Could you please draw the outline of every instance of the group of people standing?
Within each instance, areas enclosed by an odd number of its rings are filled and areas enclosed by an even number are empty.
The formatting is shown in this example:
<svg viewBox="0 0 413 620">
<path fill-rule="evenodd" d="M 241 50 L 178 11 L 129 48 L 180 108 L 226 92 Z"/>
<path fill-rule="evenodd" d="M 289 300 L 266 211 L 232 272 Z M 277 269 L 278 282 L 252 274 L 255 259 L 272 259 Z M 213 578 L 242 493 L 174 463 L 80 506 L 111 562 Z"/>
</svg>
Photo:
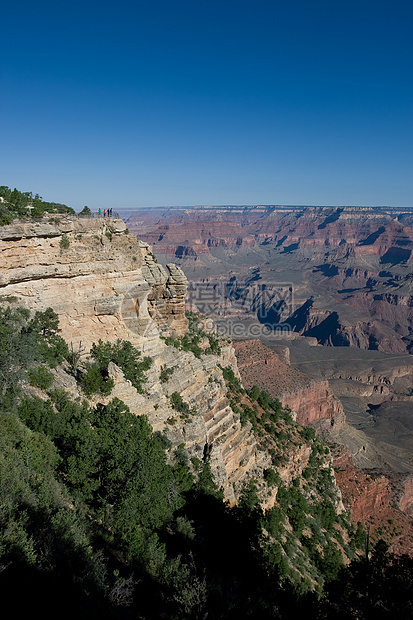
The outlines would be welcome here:
<svg viewBox="0 0 413 620">
<path fill-rule="evenodd" d="M 104 209 L 103 212 L 103 217 L 112 217 L 112 208 L 108 209 Z M 98 212 L 98 216 L 101 217 L 102 213 L 101 209 L 99 208 Z"/>
</svg>

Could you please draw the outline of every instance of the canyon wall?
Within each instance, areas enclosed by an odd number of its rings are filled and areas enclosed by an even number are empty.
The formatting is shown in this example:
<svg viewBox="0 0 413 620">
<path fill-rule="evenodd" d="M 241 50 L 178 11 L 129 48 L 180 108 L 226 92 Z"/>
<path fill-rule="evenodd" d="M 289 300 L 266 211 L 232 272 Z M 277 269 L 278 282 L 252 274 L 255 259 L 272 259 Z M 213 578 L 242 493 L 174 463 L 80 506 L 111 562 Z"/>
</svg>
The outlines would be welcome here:
<svg viewBox="0 0 413 620">
<path fill-rule="evenodd" d="M 284 406 L 288 406 L 295 414 L 297 422 L 303 425 L 317 422 L 323 425 L 337 428 L 345 423 L 345 416 L 340 401 L 334 397 L 329 387 L 328 381 L 319 381 L 312 379 L 307 375 L 293 368 L 281 360 L 278 354 L 258 340 L 239 341 L 234 344 L 239 369 L 245 388 L 251 388 L 254 384 L 265 390 L 272 396 L 279 399 Z"/>
<path fill-rule="evenodd" d="M 61 327 L 66 339 L 77 346 L 81 341 L 88 351 L 93 341 L 126 338 L 148 351 L 159 335 L 159 328 L 148 312 L 150 304 L 155 305 L 156 311 L 162 314 L 162 305 L 174 303 L 175 311 L 169 321 L 168 328 L 182 331 L 185 327 L 184 306 L 186 278 L 178 267 L 168 273 L 162 266 L 156 266 L 146 243 L 139 243 L 133 235 L 126 233 L 126 227 L 122 220 L 108 219 L 70 219 L 65 217 L 55 218 L 37 223 L 19 222 L 0 228 L 0 289 L 2 295 L 16 296 L 21 304 L 33 310 L 43 310 L 50 306 L 59 314 Z M 176 287 L 177 269 L 182 281 L 181 288 Z"/>
<path fill-rule="evenodd" d="M 226 295 L 211 295 L 215 305 L 210 309 L 211 317 L 224 326 L 240 326 L 241 338 L 235 345 L 239 368 L 245 386 L 259 385 L 294 411 L 297 421 L 323 430 L 335 441 L 343 443 L 352 459 L 361 468 L 354 491 L 354 502 L 346 501 L 355 521 L 370 521 L 376 513 L 393 520 L 402 519 L 400 528 L 409 531 L 408 524 L 399 513 L 390 511 L 393 502 L 408 514 L 411 509 L 411 481 L 400 482 L 405 474 L 399 472 L 400 491 L 396 492 L 386 475 L 369 477 L 366 471 L 395 466 L 395 454 L 404 461 L 407 453 L 382 442 L 387 438 L 369 435 L 346 424 L 340 397 L 357 423 L 370 425 L 375 434 L 395 417 L 386 410 L 368 408 L 385 402 L 409 404 L 412 367 L 406 354 L 413 352 L 413 279 L 412 275 L 413 245 L 412 209 L 333 207 L 233 207 L 223 206 L 163 210 L 161 219 L 155 212 L 139 220 L 139 237 L 150 241 L 162 261 L 175 260 L 197 284 L 191 300 L 203 313 L 202 295 L 220 289 Z M 319 365 L 313 348 L 303 366 L 309 375 L 291 369 L 288 353 L 281 359 L 252 338 L 253 324 L 256 338 L 264 322 L 271 327 L 282 323 L 290 328 L 289 339 L 303 337 L 327 346 L 315 348 L 340 347 L 339 351 L 328 353 L 320 371 L 314 372 L 310 365 Z M 288 305 L 276 298 L 279 284 L 293 291 Z M 372 357 L 368 364 L 362 352 L 391 354 L 388 360 Z M 356 480 L 355 471 L 346 470 L 339 480 L 346 494 L 346 476 Z M 133 214 L 127 222 L 132 231 L 141 214 Z M 408 414 L 396 417 L 407 425 Z M 381 428 L 375 430 L 380 416 Z"/>
<path fill-rule="evenodd" d="M 170 263 L 166 268 L 156 262 L 150 247 L 127 232 L 124 222 L 114 219 L 88 219 L 58 217 L 40 222 L 17 222 L 0 228 L 0 295 L 34 311 L 50 307 L 59 315 L 62 337 L 77 350 L 84 349 L 87 353 L 94 342 L 121 339 L 129 340 L 154 362 L 148 372 L 144 395 L 140 394 L 123 376 L 122 371 L 112 363 L 109 370 L 115 384 L 111 397 L 121 398 L 136 415 L 146 415 L 155 430 L 164 431 L 175 447 L 184 444 L 190 458 L 203 460 L 207 451 L 216 483 L 223 488 L 226 499 L 233 504 L 248 479 L 262 479 L 264 470 L 270 462 L 269 456 L 257 449 L 250 422 L 241 427 L 240 416 L 234 413 L 229 405 L 226 385 L 219 366 L 231 366 L 238 375 L 234 352 L 227 340 L 222 343 L 220 355 L 203 355 L 198 358 L 191 353 L 165 344 L 165 337 L 184 335 L 187 325 L 184 308 L 187 280 L 180 268 Z M 78 396 L 76 382 L 63 370 L 56 374 L 56 382 Z M 179 413 L 172 405 L 170 397 L 176 391 L 190 407 L 190 413 Z M 161 380 L 161 371 L 169 368 L 168 381 Z"/>
<path fill-rule="evenodd" d="M 413 249 L 412 211 L 408 209 L 345 207 L 204 207 L 181 209 L 168 209 L 156 214 L 132 214 L 127 225 L 143 239 L 150 242 L 163 261 L 176 260 L 193 280 L 209 278 L 212 285 L 215 277 L 237 277 L 239 294 L 253 282 L 269 286 L 287 281 L 294 290 L 294 306 L 289 316 L 283 318 L 297 334 L 316 338 L 320 344 L 331 346 L 348 346 L 394 353 L 410 352 L 412 348 L 413 310 L 413 281 L 412 277 Z M 254 309 L 245 307 L 242 311 L 253 315 Z M 277 321 L 276 310 L 272 320 Z M 261 310 L 255 308 L 257 316 Z"/>
<path fill-rule="evenodd" d="M 174 447 L 184 446 L 190 463 L 203 462 L 208 454 L 213 476 L 230 504 L 234 504 L 249 481 L 255 480 L 263 508 L 271 508 L 276 501 L 277 487 L 269 487 L 265 481 L 265 471 L 273 466 L 270 453 L 258 445 L 249 422 L 241 424 L 240 415 L 231 408 L 221 367 L 231 367 L 247 388 L 256 384 L 289 407 L 300 424 L 338 430 L 345 424 L 345 417 L 339 400 L 334 397 L 326 380 L 316 380 L 289 366 L 289 349 L 285 346 L 279 355 L 258 341 L 237 342 L 234 347 L 226 338 L 221 339 L 220 355 L 196 355 L 165 343 L 166 336 L 177 338 L 186 332 L 185 300 L 187 291 L 187 279 L 180 267 L 173 263 L 159 264 L 146 241 L 137 241 L 121 220 L 109 218 L 93 219 L 59 216 L 37 222 L 17 222 L 0 228 L 0 296 L 34 311 L 50 307 L 59 314 L 63 338 L 76 349 L 88 351 L 94 342 L 127 339 L 152 359 L 152 367 L 147 371 L 143 394 L 138 392 L 114 363 L 109 364 L 109 374 L 115 383 L 110 398 L 118 397 L 137 415 L 146 415 L 154 430 L 164 432 Z M 311 447 L 304 442 L 290 447 L 288 458 L 277 469 L 281 482 L 287 485 L 300 478 L 309 461 Z M 354 518 L 363 518 L 388 496 L 385 484 L 375 494 L 367 491 L 354 507 Z M 55 371 L 55 386 L 62 387 L 75 398 L 84 396 L 77 382 L 62 367 Z M 173 407 L 171 395 L 179 393 L 189 409 L 182 414 Z M 407 481 L 401 504 L 406 512 L 411 511 L 411 487 Z M 91 403 L 106 402 L 110 397 L 90 396 Z"/>
<path fill-rule="evenodd" d="M 411 477 L 406 478 L 402 483 L 390 475 L 383 475 L 376 472 L 368 473 L 357 468 L 347 454 L 340 452 L 334 457 L 334 467 L 336 480 L 341 492 L 344 505 L 350 514 L 355 525 L 359 522 L 364 524 L 369 533 L 371 545 L 380 538 L 384 538 L 389 544 L 393 552 L 413 554 L 413 524 L 411 519 L 412 487 Z"/>
</svg>

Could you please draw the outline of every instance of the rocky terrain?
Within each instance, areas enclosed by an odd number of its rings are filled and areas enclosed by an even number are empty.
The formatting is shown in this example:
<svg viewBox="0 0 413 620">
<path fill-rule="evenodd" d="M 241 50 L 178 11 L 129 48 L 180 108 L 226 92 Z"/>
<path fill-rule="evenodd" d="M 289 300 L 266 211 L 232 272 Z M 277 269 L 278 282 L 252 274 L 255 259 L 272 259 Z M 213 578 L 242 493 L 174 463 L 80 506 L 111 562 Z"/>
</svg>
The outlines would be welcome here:
<svg viewBox="0 0 413 620">
<path fill-rule="evenodd" d="M 408 506 L 411 502 L 411 479 L 407 478 L 402 482 L 391 474 L 386 476 L 376 471 L 368 472 L 355 467 L 353 462 L 345 452 L 338 451 L 334 458 L 334 464 L 335 476 L 340 489 L 345 507 L 351 513 L 353 521 L 367 524 L 370 533 L 372 545 L 378 537 L 382 537 L 391 544 L 394 551 L 413 555 L 413 530 L 411 504 L 409 510 Z"/>
<path fill-rule="evenodd" d="M 173 262 L 158 263 L 147 241 L 137 241 L 121 219 L 82 219 L 63 215 L 37 222 L 17 221 L 0 229 L 1 296 L 34 311 L 52 308 L 58 313 L 63 336 L 80 355 L 85 356 L 94 342 L 127 339 L 153 360 L 143 394 L 137 391 L 114 363 L 108 368 L 115 385 L 110 398 L 118 397 L 137 415 L 145 414 L 155 431 L 164 431 L 175 448 L 184 445 L 190 459 L 201 461 L 208 455 L 215 480 L 232 505 L 250 480 L 257 480 L 263 506 L 270 509 L 276 500 L 277 487 L 270 488 L 264 481 L 264 474 L 271 465 L 271 458 L 264 446 L 259 444 L 249 422 L 244 423 L 228 398 L 228 387 L 220 368 L 231 368 L 247 388 L 257 385 L 289 407 L 298 423 L 315 426 L 330 439 L 345 447 L 353 463 L 367 471 L 387 469 L 400 474 L 399 478 L 382 477 L 374 500 L 375 484 L 367 484 L 371 491 L 353 506 L 346 493 L 348 476 L 339 476 L 346 501 L 355 521 L 360 518 L 366 521 L 378 506 L 387 506 L 395 500 L 407 516 L 412 510 L 412 486 L 409 475 L 413 471 L 408 433 L 393 433 L 394 441 L 383 441 L 382 435 L 394 421 L 385 407 L 410 402 L 407 390 L 413 370 L 412 358 L 405 353 L 395 356 L 365 349 L 364 354 L 376 356 L 376 364 L 366 357 L 365 364 L 343 363 L 347 356 L 331 355 L 334 349 L 318 345 L 316 339 L 289 332 L 287 340 L 280 341 L 269 334 L 266 340 L 241 339 L 232 344 L 225 336 L 220 339 L 220 353 L 197 356 L 181 347 L 171 346 L 165 339 L 183 337 L 188 327 L 185 308 L 188 303 L 186 274 Z M 301 477 L 312 450 L 292 442 L 288 461 L 278 468 L 281 481 L 286 485 Z M 82 396 L 72 376 L 60 368 L 54 380 L 74 397 Z M 250 320 L 243 298 L 241 305 L 234 303 L 228 308 L 231 319 Z M 179 413 L 170 399 L 178 393 L 188 409 Z M 396 424 L 407 423 L 408 416 L 403 408 Z M 350 414 L 357 400 L 359 420 Z M 257 298 L 247 298 L 249 303 L 256 306 Z M 226 318 L 215 311 L 217 318 L 225 322 Z M 346 347 L 346 353 L 362 350 Z M 91 401 L 102 402 L 101 395 Z"/>
<path fill-rule="evenodd" d="M 124 378 L 121 370 L 112 365 L 109 373 L 116 383 L 111 397 L 119 397 L 136 415 L 146 414 L 154 430 L 165 430 L 175 446 L 185 443 L 189 456 L 203 460 L 206 447 L 211 459 L 211 467 L 218 486 L 223 488 L 227 499 L 233 503 L 246 480 L 261 476 L 269 458 L 256 449 L 256 443 L 249 424 L 241 428 L 239 417 L 232 412 L 226 394 L 226 386 L 218 365 L 237 367 L 231 344 L 223 344 L 219 357 L 211 355 L 200 358 L 165 344 L 164 338 L 172 333 L 176 336 L 183 335 L 187 326 L 184 309 L 187 282 L 182 270 L 170 263 L 166 269 L 157 263 L 149 247 L 126 232 L 126 225 L 120 220 L 98 220 L 61 217 L 39 223 L 16 223 L 0 228 L 0 252 L 1 294 L 32 310 L 44 310 L 50 306 L 59 316 L 63 336 L 76 350 L 88 352 L 93 342 L 126 339 L 152 357 L 154 363 L 148 375 L 146 393 L 142 395 Z M 173 409 L 170 398 L 174 391 L 178 393 L 191 408 L 196 408 L 196 415 L 180 415 Z M 75 381 L 61 372 L 56 381 L 76 395 Z M 167 368 L 172 369 L 167 382 L 160 381 L 161 371 Z"/>
<path fill-rule="evenodd" d="M 294 307 L 275 306 L 268 320 L 272 324 L 280 321 L 280 310 L 284 309 L 283 318 L 297 334 L 316 337 L 320 343 L 335 346 L 350 346 L 396 353 L 409 352 L 412 345 L 411 332 L 413 322 L 412 287 L 413 238 L 412 213 L 410 209 L 308 207 L 304 208 L 268 207 L 200 207 L 196 208 L 160 210 L 130 215 L 127 219 L 128 227 L 153 246 L 161 260 L 174 260 L 181 265 L 191 280 L 198 280 L 204 287 L 206 282 L 233 278 L 232 298 L 237 300 L 252 283 L 272 286 L 287 282 L 294 290 Z M 257 299 L 255 305 L 242 307 L 244 312 L 257 315 Z M 264 295 L 261 306 L 269 303 Z"/>
<path fill-rule="evenodd" d="M 159 333 L 157 324 L 151 317 L 150 311 L 157 315 L 161 328 L 181 331 L 185 330 L 184 305 L 187 279 L 176 265 L 165 269 L 156 263 L 146 243 L 137 243 L 135 236 L 125 234 L 125 224 L 120 220 L 102 221 L 87 219 L 54 218 L 36 223 L 22 222 L 0 227 L 1 256 L 0 261 L 0 283 L 2 294 L 16 296 L 22 304 L 32 309 L 42 310 L 51 306 L 59 315 L 63 332 L 68 341 L 78 346 L 81 341 L 87 351 L 97 339 L 123 338 L 128 337 L 133 343 L 149 350 Z"/>
<path fill-rule="evenodd" d="M 248 340 L 235 342 L 235 351 L 239 369 L 245 388 L 251 388 L 254 384 L 269 392 L 274 398 L 278 398 L 284 405 L 290 407 L 294 413 L 298 422 L 304 425 L 317 422 L 329 426 L 340 426 L 344 424 L 345 418 L 341 403 L 333 394 L 327 381 L 313 379 L 304 373 L 283 362 L 278 354 L 258 340 Z"/>
<path fill-rule="evenodd" d="M 373 538 L 383 534 L 390 540 L 395 551 L 413 553 L 412 493 L 413 451 L 411 426 L 413 398 L 392 393 L 392 384 L 397 379 L 412 377 L 413 362 L 386 374 L 385 353 L 376 362 L 375 373 L 367 374 L 367 367 L 358 369 L 357 379 L 325 379 L 334 373 L 326 370 L 330 364 L 341 369 L 340 374 L 344 376 L 344 366 L 338 358 L 323 359 L 328 350 L 295 341 L 287 346 L 268 341 L 270 346 L 264 345 L 259 339 L 235 342 L 235 351 L 242 380 L 246 387 L 257 385 L 279 399 L 286 406 L 290 407 L 300 423 L 313 426 L 338 448 L 334 452 L 334 465 L 337 483 L 341 491 L 344 504 L 354 523 L 361 522 L 367 524 Z M 390 399 L 377 407 L 374 421 L 363 413 L 373 398 L 380 402 L 383 397 Z M 401 420 L 396 419 L 392 398 L 404 398 L 397 401 Z M 388 416 L 376 413 L 387 404 Z M 354 402 L 358 402 L 358 418 L 354 414 Z M 351 364 L 350 376 L 355 369 Z"/>
<path fill-rule="evenodd" d="M 347 423 L 346 434 L 339 428 L 334 429 L 342 434 L 341 441 L 347 444 L 351 454 L 357 465 L 368 469 L 381 468 L 405 474 L 412 472 L 413 437 L 411 431 L 411 415 L 413 400 L 409 388 L 413 380 L 413 357 L 407 354 L 393 355 L 377 351 L 359 350 L 349 347 L 339 348 L 339 355 L 334 355 L 335 349 L 321 346 L 310 346 L 308 339 L 296 339 L 288 343 L 291 366 L 309 376 L 314 380 L 328 380 L 331 391 L 342 404 Z M 269 339 L 265 341 L 269 346 L 280 346 Z"/>
<path fill-rule="evenodd" d="M 137 240 L 121 219 L 81 217 L 70 214 L 55 214 L 41 218 L 15 220 L 0 227 L 0 309 L 3 319 L 0 394 L 8 453 L 21 456 L 16 473 L 42 492 L 43 486 L 60 494 L 60 484 L 67 484 L 75 497 L 56 495 L 61 511 L 76 520 L 75 510 L 83 513 L 86 527 L 102 533 L 90 539 L 104 544 L 108 567 L 108 596 L 123 605 L 131 583 L 138 601 L 152 597 L 144 592 L 153 579 L 169 585 L 171 571 L 180 577 L 175 590 L 181 592 L 185 580 L 194 585 L 194 606 L 198 605 L 198 572 L 203 570 L 199 542 L 211 550 L 211 579 L 215 583 L 218 565 L 228 563 L 229 584 L 235 582 L 233 565 L 255 572 L 242 548 L 261 555 L 265 574 L 302 593 L 321 592 L 324 585 L 363 551 L 363 532 L 351 525 L 350 516 L 368 521 L 367 510 L 378 505 L 371 497 L 357 513 L 342 494 L 334 471 L 335 455 L 310 425 L 325 433 L 339 433 L 346 425 L 343 407 L 326 381 L 294 367 L 292 350 L 284 343 L 266 345 L 254 339 L 233 342 L 212 320 L 199 315 L 188 294 L 191 284 L 183 270 L 173 262 L 159 263 L 148 241 Z M 33 528 L 27 510 L 27 531 L 19 534 L 18 542 L 33 564 L 34 552 L 42 575 L 45 554 L 53 556 L 43 513 L 39 508 L 39 535 Z M 46 455 L 56 459 L 56 479 L 43 483 L 43 474 L 27 475 L 34 462 L 22 442 L 10 435 L 10 424 L 23 431 L 34 446 L 43 441 Z M 16 499 L 15 518 L 3 522 L 3 540 L 15 549 L 12 524 L 21 522 L 21 507 Z M 407 480 L 400 500 L 407 514 L 411 510 L 412 494 Z M 21 487 L 3 474 L 3 487 L 16 495 Z M 165 517 L 151 518 L 162 501 Z M 183 552 L 188 556 L 188 569 L 179 569 Z M 52 580 L 55 560 L 49 561 L 48 574 Z M 388 496 L 386 482 L 381 489 L 384 503 Z M 224 599 L 229 595 L 226 581 L 222 588 Z M 241 583 L 232 598 L 240 600 Z M 59 549 L 62 535 L 55 530 Z M 64 526 L 70 536 L 77 529 Z M 78 568 L 69 577 L 78 580 Z M 96 561 L 104 555 L 96 548 Z M 399 535 L 400 548 L 408 549 Z M 30 502 L 40 501 L 32 492 Z M 50 508 L 54 525 L 55 505 Z M 6 572 L 14 584 L 12 569 Z"/>
<path fill-rule="evenodd" d="M 379 506 L 397 506 L 407 514 L 411 513 L 411 477 L 413 470 L 413 395 L 413 360 L 411 356 L 413 337 L 413 213 L 411 209 L 328 207 L 223 207 L 174 208 L 141 213 L 130 213 L 125 219 L 129 228 L 152 245 L 163 263 L 172 259 L 182 266 L 192 282 L 187 301 L 215 319 L 221 333 L 228 333 L 234 340 L 241 376 L 247 386 L 258 384 L 292 408 L 299 420 L 316 425 L 341 445 L 359 470 L 359 480 L 374 471 L 373 482 L 367 482 L 369 500 L 358 499 L 353 507 L 353 518 L 373 518 Z M 344 481 L 346 473 L 339 476 L 343 495 L 365 496 Z"/>
</svg>

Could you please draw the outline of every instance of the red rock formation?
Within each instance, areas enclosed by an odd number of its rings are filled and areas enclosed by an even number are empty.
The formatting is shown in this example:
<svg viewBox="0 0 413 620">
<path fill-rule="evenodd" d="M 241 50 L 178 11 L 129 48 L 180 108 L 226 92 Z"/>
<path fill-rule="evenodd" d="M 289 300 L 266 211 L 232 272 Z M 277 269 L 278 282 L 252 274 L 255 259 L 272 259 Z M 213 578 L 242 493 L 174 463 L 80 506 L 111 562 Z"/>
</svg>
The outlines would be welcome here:
<svg viewBox="0 0 413 620">
<path fill-rule="evenodd" d="M 413 516 L 413 477 L 409 477 L 405 480 L 404 485 L 403 494 L 400 500 L 399 505 L 400 509 L 409 516 Z"/>
<path fill-rule="evenodd" d="M 333 396 L 327 381 L 316 381 L 299 371 L 282 362 L 277 354 L 258 340 L 248 340 L 234 344 L 239 370 L 245 388 L 251 388 L 254 384 L 280 400 L 284 406 L 290 407 L 297 415 L 297 422 L 304 425 L 323 420 L 335 425 L 344 423 L 345 417 L 340 401 Z"/>
<path fill-rule="evenodd" d="M 160 246 L 212 246 L 216 243 L 229 247 L 246 243 L 251 245 L 265 241 L 279 247 L 282 251 L 296 245 L 295 250 L 313 249 L 323 251 L 327 248 L 337 258 L 350 257 L 363 260 L 366 256 L 375 256 L 383 262 L 411 261 L 413 248 L 413 228 L 394 219 L 399 214 L 393 210 L 361 208 L 298 208 L 244 207 L 201 207 L 193 209 L 171 209 L 137 213 L 129 217 L 127 222 L 130 229 L 152 245 Z"/>
<path fill-rule="evenodd" d="M 128 226 L 142 239 L 150 243 L 164 260 L 193 261 L 191 267 L 198 276 L 205 272 L 204 265 L 208 265 L 208 275 L 213 276 L 228 270 L 221 263 L 229 264 L 232 271 L 250 279 L 249 266 L 260 267 L 264 272 L 262 283 L 280 273 L 279 263 L 288 273 L 299 271 L 295 282 L 296 310 L 307 309 L 306 304 L 312 296 L 315 301 L 311 309 L 293 329 L 303 335 L 316 337 L 320 343 L 332 346 L 352 346 L 394 353 L 409 352 L 412 348 L 413 312 L 411 266 L 413 262 L 413 215 L 405 209 L 328 207 L 287 208 L 286 207 L 201 207 L 182 209 L 157 210 L 152 213 L 135 214 L 128 221 Z"/>
<path fill-rule="evenodd" d="M 346 453 L 342 452 L 334 456 L 334 465 L 336 481 L 340 489 L 344 505 L 349 512 L 354 526 L 360 521 L 365 528 L 369 530 L 372 542 L 382 537 L 390 543 L 393 552 L 413 554 L 413 524 L 411 518 L 413 484 L 411 478 L 407 479 L 405 490 L 408 489 L 404 496 L 407 499 L 400 502 L 400 510 L 396 506 L 398 493 L 394 489 L 397 480 L 392 484 L 388 476 L 380 475 L 374 477 L 356 467 Z"/>
</svg>

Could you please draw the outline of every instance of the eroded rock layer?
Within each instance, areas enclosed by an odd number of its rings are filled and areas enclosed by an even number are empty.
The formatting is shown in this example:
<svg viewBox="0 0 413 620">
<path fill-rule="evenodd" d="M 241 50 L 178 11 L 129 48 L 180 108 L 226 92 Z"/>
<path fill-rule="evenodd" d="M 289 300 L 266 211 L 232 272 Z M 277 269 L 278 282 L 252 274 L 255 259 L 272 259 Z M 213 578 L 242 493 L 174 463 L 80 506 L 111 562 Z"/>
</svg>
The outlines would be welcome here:
<svg viewBox="0 0 413 620">
<path fill-rule="evenodd" d="M 251 388 L 254 384 L 280 400 L 284 406 L 288 406 L 295 413 L 298 424 L 306 425 L 320 421 L 328 426 L 339 426 L 344 423 L 345 418 L 341 403 L 338 399 L 334 397 L 329 387 L 328 381 L 318 381 L 284 363 L 276 353 L 258 340 L 250 340 L 235 343 L 235 350 L 239 369 L 245 388 Z"/>
<path fill-rule="evenodd" d="M 186 277 L 178 266 L 169 263 L 165 268 L 157 263 L 148 244 L 127 233 L 125 223 L 115 219 L 84 219 L 59 217 L 37 223 L 19 222 L 0 228 L 0 294 L 34 311 L 50 307 L 58 313 L 63 337 L 76 348 L 88 351 L 94 342 L 121 339 L 129 340 L 153 360 L 145 385 L 145 394 L 140 394 L 113 363 L 108 371 L 116 383 L 110 398 L 119 397 L 138 415 L 146 415 L 155 430 L 164 430 L 174 446 L 184 444 L 189 456 L 203 461 L 207 452 L 216 482 L 224 491 L 226 498 L 233 503 L 247 480 L 262 477 L 264 468 L 268 465 L 268 457 L 258 450 L 249 422 L 241 427 L 240 416 L 232 411 L 227 398 L 227 390 L 220 366 L 232 366 L 237 375 L 236 361 L 231 344 L 223 343 L 220 355 L 202 355 L 199 359 L 191 353 L 165 344 L 165 336 L 181 337 L 187 328 L 185 313 Z M 61 370 L 55 380 L 75 396 L 80 394 L 73 379 Z M 188 405 L 191 413 L 181 413 L 173 408 L 170 397 L 176 391 Z M 161 371 L 169 368 L 167 381 L 161 379 Z"/>
<path fill-rule="evenodd" d="M 297 334 L 317 338 L 319 343 L 331 346 L 348 346 L 394 353 L 410 352 L 412 347 L 413 311 L 412 295 L 413 291 L 412 267 L 413 255 L 413 209 L 346 207 L 283 207 L 271 206 L 239 207 L 216 207 L 172 208 L 151 212 L 131 214 L 128 219 L 129 229 L 139 231 L 140 237 L 151 243 L 165 262 L 172 259 L 185 266 L 185 271 L 192 280 L 202 279 L 213 285 L 217 277 L 236 278 L 238 292 L 232 299 L 237 306 L 244 290 L 250 288 L 252 282 L 269 286 L 287 282 L 294 290 L 294 307 L 284 319 Z M 247 314 L 261 313 L 254 300 L 254 305 L 245 304 L 241 310 Z M 278 320 L 275 311 L 271 320 Z"/>
</svg>

